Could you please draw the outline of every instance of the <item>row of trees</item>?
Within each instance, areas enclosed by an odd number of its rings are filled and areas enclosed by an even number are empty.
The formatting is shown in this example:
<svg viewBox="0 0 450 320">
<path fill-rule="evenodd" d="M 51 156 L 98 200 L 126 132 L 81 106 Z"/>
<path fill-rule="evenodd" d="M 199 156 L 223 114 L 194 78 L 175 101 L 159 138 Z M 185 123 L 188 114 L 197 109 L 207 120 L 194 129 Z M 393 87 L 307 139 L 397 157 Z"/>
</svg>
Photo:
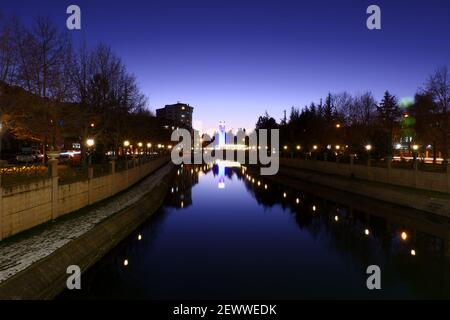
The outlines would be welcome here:
<svg viewBox="0 0 450 320">
<path fill-rule="evenodd" d="M 102 43 L 90 49 L 84 44 L 75 50 L 67 31 L 59 31 L 48 18 L 38 18 L 32 26 L 28 28 L 23 25 L 15 18 L 9 20 L 0 18 L 0 112 L 3 131 L 7 130 L 18 139 L 39 142 L 44 146 L 44 150 L 57 148 L 65 137 L 76 137 L 81 141 L 94 137 L 98 150 L 118 150 L 124 139 L 134 140 L 150 138 L 160 141 L 168 140 L 168 134 L 163 135 L 160 124 L 147 108 L 147 99 L 140 91 L 135 77 L 128 72 L 123 62 L 112 52 L 111 48 Z"/>
<path fill-rule="evenodd" d="M 428 80 L 423 88 L 419 89 L 415 96 L 414 101 L 398 101 L 397 97 L 386 91 L 381 101 L 377 102 L 372 93 L 368 92 L 353 96 L 346 92 L 338 94 L 330 94 L 318 104 L 312 103 L 301 110 L 293 107 L 289 116 L 278 122 L 267 114 L 259 118 L 255 129 L 270 129 L 279 128 L 282 144 L 300 145 L 308 150 L 312 150 L 312 145 L 317 145 L 319 149 L 325 152 L 329 146 L 348 146 L 347 151 L 353 153 L 366 154 L 365 146 L 369 144 L 373 147 L 373 152 L 380 157 L 392 156 L 395 145 L 401 143 L 409 148 L 415 145 L 431 150 L 435 160 L 439 151 L 444 159 L 448 159 L 450 146 L 449 141 L 450 75 L 445 66 L 437 70 Z"/>
</svg>

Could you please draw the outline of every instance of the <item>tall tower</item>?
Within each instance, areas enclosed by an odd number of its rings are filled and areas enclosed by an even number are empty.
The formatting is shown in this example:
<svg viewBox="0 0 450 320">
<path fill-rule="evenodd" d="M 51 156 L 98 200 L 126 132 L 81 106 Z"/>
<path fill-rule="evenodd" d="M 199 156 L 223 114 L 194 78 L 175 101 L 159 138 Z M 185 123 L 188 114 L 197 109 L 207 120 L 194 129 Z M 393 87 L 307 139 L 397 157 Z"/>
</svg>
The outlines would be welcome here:
<svg viewBox="0 0 450 320">
<path fill-rule="evenodd" d="M 221 147 L 223 147 L 226 143 L 226 135 L 225 122 L 221 121 L 219 124 L 219 142 L 218 146 Z"/>
</svg>

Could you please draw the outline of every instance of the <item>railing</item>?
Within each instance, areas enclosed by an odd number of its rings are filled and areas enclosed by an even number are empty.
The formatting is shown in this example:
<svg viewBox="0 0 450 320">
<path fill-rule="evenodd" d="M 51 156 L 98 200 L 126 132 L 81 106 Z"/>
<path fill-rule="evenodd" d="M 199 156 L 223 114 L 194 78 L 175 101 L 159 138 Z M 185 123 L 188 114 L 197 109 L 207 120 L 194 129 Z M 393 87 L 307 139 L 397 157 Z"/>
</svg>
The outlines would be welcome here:
<svg viewBox="0 0 450 320">
<path fill-rule="evenodd" d="M 103 200 L 125 190 L 161 166 L 170 161 L 170 157 L 166 154 L 156 157 L 143 157 L 121 162 L 111 161 L 110 163 L 96 164 L 90 167 L 73 167 L 59 164 L 54 160 L 49 161 L 49 169 L 45 166 L 28 166 L 18 167 L 10 166 L 2 167 L 0 194 L 0 240 L 48 221 L 70 213 Z M 121 168 L 122 172 L 116 171 L 117 167 Z M 37 180 L 46 178 L 46 180 Z"/>
<path fill-rule="evenodd" d="M 389 184 L 445 193 L 450 193 L 450 164 L 436 164 L 426 163 L 420 160 L 412 161 L 391 161 L 388 159 L 383 159 L 379 160 L 375 159 L 358 160 L 352 157 L 349 164 L 341 162 L 336 159 L 333 161 L 315 160 L 315 156 L 308 159 L 285 157 L 280 159 L 280 164 L 284 166 L 330 174 L 338 175 L 365 180 L 385 183 Z"/>
<path fill-rule="evenodd" d="M 111 173 L 111 163 L 104 163 L 102 164 L 96 164 L 92 166 L 93 173 L 93 177 L 99 177 L 107 175 Z"/>
<path fill-rule="evenodd" d="M 86 167 L 79 167 L 63 166 L 58 167 L 59 184 L 63 185 L 70 184 L 75 182 L 84 181 L 88 179 L 88 171 Z"/>
<path fill-rule="evenodd" d="M 370 159 L 370 167 L 388 168 L 389 166 L 394 169 L 415 170 L 429 172 L 443 173 L 447 172 L 447 165 L 444 163 L 428 163 L 419 158 L 416 160 L 400 160 L 374 159 Z M 369 166 L 369 159 L 362 157 L 352 157 L 348 155 L 330 156 L 319 153 L 310 155 L 311 154 L 299 153 L 293 154 L 281 153 L 282 158 L 309 160 L 328 162 L 335 162 L 345 164 L 349 164 L 353 161 L 354 165 L 358 165 Z"/>
</svg>

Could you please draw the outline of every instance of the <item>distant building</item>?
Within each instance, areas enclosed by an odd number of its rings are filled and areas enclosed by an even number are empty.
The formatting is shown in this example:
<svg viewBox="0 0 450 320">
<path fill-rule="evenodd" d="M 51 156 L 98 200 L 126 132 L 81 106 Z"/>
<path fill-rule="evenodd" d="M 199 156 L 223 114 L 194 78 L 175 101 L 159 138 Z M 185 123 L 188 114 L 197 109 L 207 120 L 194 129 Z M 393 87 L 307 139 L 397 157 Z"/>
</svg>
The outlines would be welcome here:
<svg viewBox="0 0 450 320">
<path fill-rule="evenodd" d="M 178 103 L 171 105 L 167 105 L 163 108 L 156 110 L 156 116 L 159 118 L 169 120 L 175 123 L 179 123 L 179 124 L 188 128 L 192 128 L 192 117 L 194 108 L 186 104 L 178 102 Z"/>
</svg>

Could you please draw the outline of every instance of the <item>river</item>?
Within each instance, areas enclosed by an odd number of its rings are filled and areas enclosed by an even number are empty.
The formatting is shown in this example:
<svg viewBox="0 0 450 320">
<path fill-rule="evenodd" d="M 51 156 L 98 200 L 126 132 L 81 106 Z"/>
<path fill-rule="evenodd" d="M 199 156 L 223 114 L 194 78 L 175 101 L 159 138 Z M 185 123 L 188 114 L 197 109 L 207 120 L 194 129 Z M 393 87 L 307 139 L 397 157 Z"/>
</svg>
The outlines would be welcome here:
<svg viewBox="0 0 450 320">
<path fill-rule="evenodd" d="M 449 227 L 448 221 L 379 202 L 315 186 L 302 185 L 292 188 L 279 181 L 253 176 L 242 168 L 206 166 L 181 167 L 162 208 L 125 241 L 82 276 L 82 290 L 62 292 L 60 299 L 264 299 L 343 299 L 350 298 L 371 299 L 450 298 Z M 378 265 L 381 271 L 381 290 L 368 290 L 366 283 L 369 276 L 366 272 L 369 265 Z"/>
</svg>

